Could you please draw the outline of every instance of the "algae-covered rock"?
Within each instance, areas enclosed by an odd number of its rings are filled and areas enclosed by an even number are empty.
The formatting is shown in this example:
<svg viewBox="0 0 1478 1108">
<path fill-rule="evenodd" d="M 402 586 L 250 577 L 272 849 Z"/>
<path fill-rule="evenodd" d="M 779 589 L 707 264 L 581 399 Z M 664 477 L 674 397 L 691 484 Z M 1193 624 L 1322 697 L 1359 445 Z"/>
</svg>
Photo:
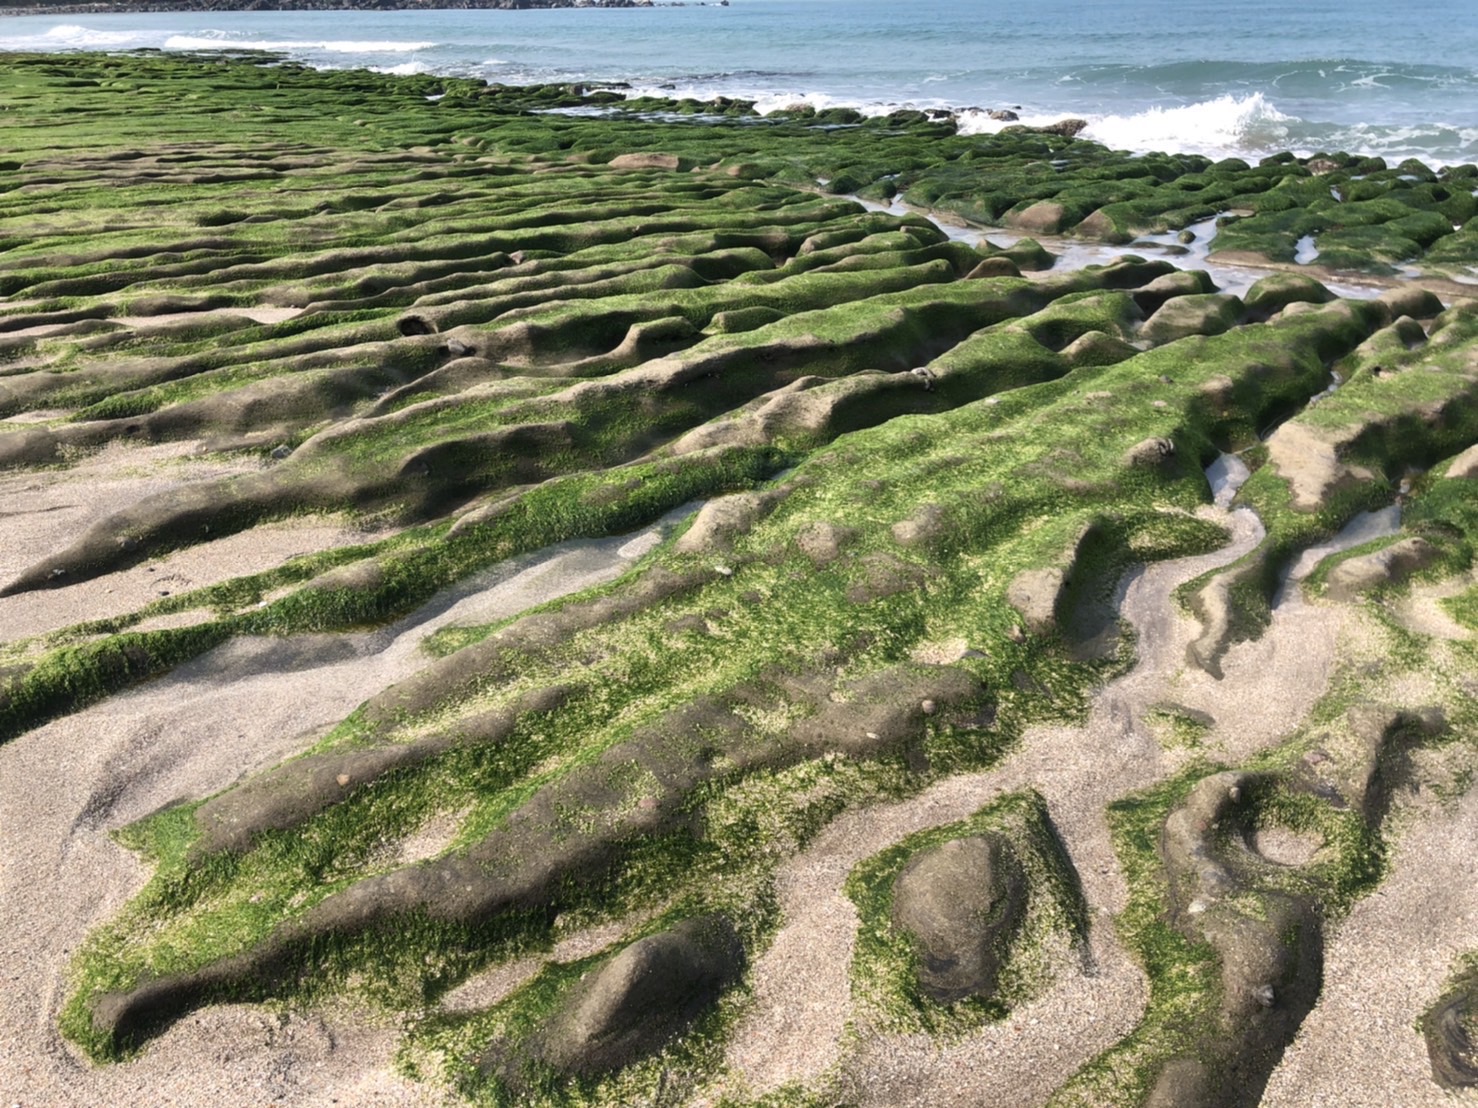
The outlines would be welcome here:
<svg viewBox="0 0 1478 1108">
<path fill-rule="evenodd" d="M 576 986 L 532 1043 L 531 1054 L 558 1072 L 586 1076 L 616 1070 L 661 1049 L 715 1003 L 722 991 L 736 980 L 744 968 L 744 949 L 730 920 L 713 915 L 687 920 L 670 930 L 636 941 Z"/>
<path fill-rule="evenodd" d="M 1076 366 L 1102 366 L 1116 364 L 1140 352 L 1121 338 L 1096 330 L 1084 333 L 1070 343 L 1059 352 L 1064 359 Z"/>
<path fill-rule="evenodd" d="M 986 834 L 948 841 L 913 858 L 896 879 L 893 894 L 893 923 L 911 936 L 918 948 L 917 974 L 920 991 L 940 1003 L 951 1003 L 971 996 L 987 998 L 994 992 L 1007 946 L 1022 919 L 1026 904 L 1026 878 L 1007 840 L 998 835 Z"/>
<path fill-rule="evenodd" d="M 1006 226 L 1036 234 L 1060 234 L 1065 228 L 1069 217 L 1067 208 L 1059 202 L 1043 200 L 1009 215 L 1004 222 Z"/>
<path fill-rule="evenodd" d="M 1013 260 L 1003 255 L 997 255 L 982 260 L 965 275 L 969 279 L 980 279 L 992 277 L 1021 277 L 1021 271 Z"/>
<path fill-rule="evenodd" d="M 1422 1018 L 1422 1028 L 1435 1082 L 1445 1090 L 1459 1090 L 1478 1087 L 1478 974 L 1469 973 L 1445 994 Z"/>
<path fill-rule="evenodd" d="M 1331 600 L 1348 601 L 1364 592 L 1381 585 L 1401 583 L 1414 573 L 1432 564 L 1439 555 L 1439 551 L 1433 544 L 1417 535 L 1400 540 L 1375 552 L 1344 560 L 1329 573 L 1326 584 L 1326 596 Z"/>
<path fill-rule="evenodd" d="M 1266 318 L 1292 303 L 1298 302 L 1320 304 L 1334 299 L 1334 294 L 1316 280 L 1303 274 L 1280 273 L 1261 278 L 1253 284 L 1243 298 L 1248 313 L 1255 318 Z"/>
<path fill-rule="evenodd" d="M 1246 313 L 1246 307 L 1239 297 L 1229 294 L 1195 294 L 1176 296 L 1166 301 L 1145 323 L 1140 333 L 1143 340 L 1159 345 L 1192 335 L 1214 335 L 1224 333 L 1237 325 Z"/>
</svg>

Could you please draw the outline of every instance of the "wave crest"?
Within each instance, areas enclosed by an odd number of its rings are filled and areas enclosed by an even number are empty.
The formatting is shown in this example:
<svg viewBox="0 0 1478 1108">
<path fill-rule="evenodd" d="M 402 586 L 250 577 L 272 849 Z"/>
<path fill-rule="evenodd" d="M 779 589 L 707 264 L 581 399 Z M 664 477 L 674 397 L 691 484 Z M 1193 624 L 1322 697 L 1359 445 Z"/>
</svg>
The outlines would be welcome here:
<svg viewBox="0 0 1478 1108">
<path fill-rule="evenodd" d="M 1241 97 L 1229 94 L 1210 100 L 1169 108 L 1154 107 L 1131 115 L 1108 115 L 1091 119 L 1083 136 L 1113 148 L 1140 152 L 1170 150 L 1220 156 L 1239 150 L 1251 152 L 1275 149 L 1286 143 L 1290 125 L 1298 120 L 1278 110 L 1261 92 L 1257 92 Z"/>
<path fill-rule="evenodd" d="M 308 51 L 341 54 L 369 54 L 404 53 L 430 49 L 436 46 L 435 42 L 412 42 L 392 40 L 359 41 L 355 40 L 304 41 L 300 40 L 265 41 L 198 35 L 176 34 L 165 40 L 165 50 L 213 50 L 225 48 L 250 49 L 279 52 Z"/>
</svg>

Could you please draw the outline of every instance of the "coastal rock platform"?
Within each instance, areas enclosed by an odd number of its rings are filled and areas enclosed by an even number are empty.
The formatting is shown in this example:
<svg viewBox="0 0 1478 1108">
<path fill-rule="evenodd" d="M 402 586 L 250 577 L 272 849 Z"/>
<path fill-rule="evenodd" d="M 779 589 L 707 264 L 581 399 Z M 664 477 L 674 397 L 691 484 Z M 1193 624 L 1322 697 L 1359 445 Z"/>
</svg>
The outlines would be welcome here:
<svg viewBox="0 0 1478 1108">
<path fill-rule="evenodd" d="M 971 136 L 917 112 L 867 120 L 806 109 L 758 117 L 746 103 L 627 100 L 610 91 L 303 69 L 262 54 L 0 58 L 0 897 L 5 909 L 0 1085 L 18 1103 L 725 1105 L 1449 1105 L 1474 1084 L 1478 554 L 1478 170 L 1326 155 L 1246 161 L 1115 153 L 1058 129 Z M 1174 240 L 1197 224 L 1199 255 Z"/>
</svg>

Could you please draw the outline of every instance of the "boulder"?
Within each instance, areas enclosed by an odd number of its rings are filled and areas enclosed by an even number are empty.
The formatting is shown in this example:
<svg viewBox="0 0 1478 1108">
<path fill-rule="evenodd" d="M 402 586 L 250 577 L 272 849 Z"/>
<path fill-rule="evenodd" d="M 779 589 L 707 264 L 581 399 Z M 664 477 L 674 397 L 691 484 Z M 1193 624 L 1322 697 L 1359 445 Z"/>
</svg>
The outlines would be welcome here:
<svg viewBox="0 0 1478 1108">
<path fill-rule="evenodd" d="M 1004 219 L 1005 225 L 1012 228 L 1039 234 L 1057 234 L 1061 232 L 1068 218 L 1067 209 L 1059 202 L 1044 200 L 1033 204 L 1020 211 L 1007 214 Z"/>
<path fill-rule="evenodd" d="M 993 120 L 1005 122 L 1014 122 L 1019 120 L 1019 115 L 1013 111 L 1005 109 L 994 109 L 987 113 L 989 118 Z"/>
<path fill-rule="evenodd" d="M 1078 118 L 1066 118 L 1047 125 L 1031 129 L 1042 134 L 1059 135 L 1065 137 L 1073 138 L 1089 126 L 1088 121 Z"/>
<path fill-rule="evenodd" d="M 908 518 L 893 525 L 891 532 L 895 541 L 904 546 L 926 546 L 937 542 L 951 531 L 948 515 L 939 504 L 929 503 L 920 506 Z"/>
<path fill-rule="evenodd" d="M 1442 301 L 1430 290 L 1409 284 L 1401 284 L 1382 293 L 1376 300 L 1389 309 L 1392 317 L 1408 316 L 1414 319 L 1431 319 L 1443 311 Z"/>
<path fill-rule="evenodd" d="M 535 1041 L 531 1053 L 558 1072 L 588 1077 L 616 1070 L 658 1051 L 702 1014 L 741 973 L 744 963 L 744 949 L 732 924 L 720 915 L 709 915 L 687 920 L 670 930 L 636 941 L 576 985 Z"/>
<path fill-rule="evenodd" d="M 1246 313 L 1246 307 L 1239 297 L 1229 294 L 1197 294 L 1177 296 L 1165 302 L 1145 323 L 1140 336 L 1156 346 L 1192 335 L 1217 335 L 1230 330 L 1240 322 Z"/>
<path fill-rule="evenodd" d="M 1264 319 L 1270 317 L 1291 303 L 1300 302 L 1320 304 L 1333 300 L 1335 295 L 1318 281 L 1306 275 L 1293 273 L 1276 273 L 1260 279 L 1251 286 L 1244 299 L 1248 312 L 1257 318 Z"/>
<path fill-rule="evenodd" d="M 1002 255 L 997 255 L 983 260 L 966 274 L 966 279 L 977 279 L 995 277 L 1021 277 L 1021 272 L 1017 265 L 1009 258 Z"/>
<path fill-rule="evenodd" d="M 1137 306 L 1147 315 L 1153 314 L 1169 300 L 1183 296 L 1212 293 L 1216 291 L 1216 287 L 1209 275 L 1203 270 L 1177 270 L 1171 273 L 1163 274 L 1130 293 Z"/>
<path fill-rule="evenodd" d="M 998 834 L 985 834 L 950 841 L 916 855 L 894 881 L 892 914 L 894 925 L 911 936 L 918 950 L 917 976 L 922 993 L 943 1004 L 974 996 L 988 998 L 994 993 L 1010 940 L 1024 919 L 1028 887 L 1025 874 L 1008 841 Z"/>
</svg>

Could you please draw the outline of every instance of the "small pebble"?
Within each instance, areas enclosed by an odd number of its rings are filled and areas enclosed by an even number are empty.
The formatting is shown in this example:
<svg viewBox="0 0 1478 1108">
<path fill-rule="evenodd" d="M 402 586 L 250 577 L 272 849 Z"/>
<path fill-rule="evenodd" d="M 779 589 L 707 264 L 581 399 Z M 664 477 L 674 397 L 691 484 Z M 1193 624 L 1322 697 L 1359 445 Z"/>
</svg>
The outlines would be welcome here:
<svg viewBox="0 0 1478 1108">
<path fill-rule="evenodd" d="M 348 785 L 351 779 L 348 774 L 340 773 L 336 779 L 339 786 L 344 787 Z"/>
<path fill-rule="evenodd" d="M 927 715 L 931 715 L 935 713 L 937 709 L 937 705 L 935 701 L 931 699 L 924 699 L 921 703 L 920 707 L 922 712 Z"/>
</svg>

